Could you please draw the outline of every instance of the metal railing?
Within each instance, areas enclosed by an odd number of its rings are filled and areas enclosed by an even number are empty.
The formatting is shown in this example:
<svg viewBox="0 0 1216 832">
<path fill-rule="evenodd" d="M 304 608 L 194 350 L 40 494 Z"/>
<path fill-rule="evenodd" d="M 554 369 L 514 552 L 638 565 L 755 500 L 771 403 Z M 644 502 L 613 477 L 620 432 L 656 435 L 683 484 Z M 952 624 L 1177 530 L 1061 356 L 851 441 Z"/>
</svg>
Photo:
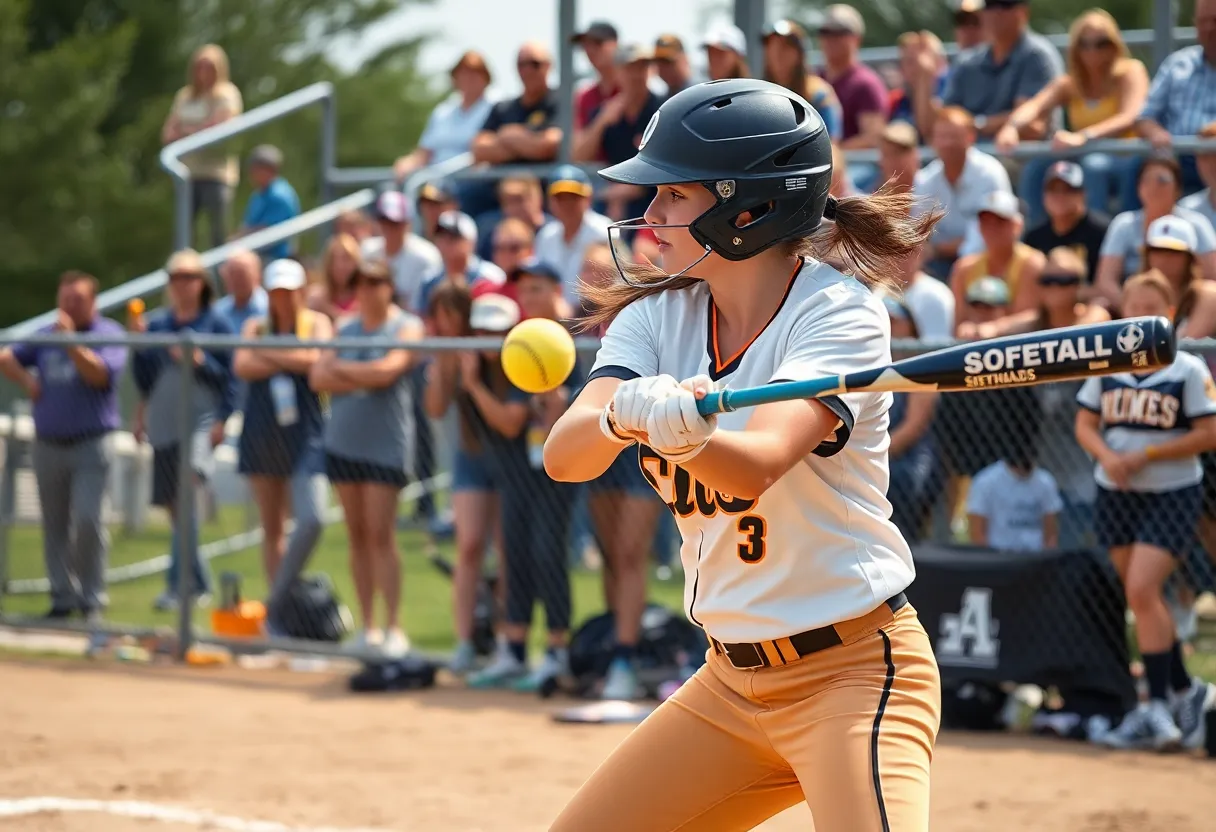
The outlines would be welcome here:
<svg viewBox="0 0 1216 832">
<path fill-rule="evenodd" d="M 863 63 L 870 64 L 899 62 L 899 49 L 895 46 L 863 47 L 858 54 Z M 1122 31 L 1123 38 L 1128 47 L 1157 46 L 1157 33 L 1153 28 Z M 1195 43 L 1197 38 L 1197 30 L 1193 27 L 1175 27 L 1172 31 L 1172 42 L 1175 47 Z M 1053 33 L 1044 35 L 1052 44 L 1063 51 L 1068 46 L 1068 33 Z M 943 44 L 947 55 L 953 57 L 961 51 L 955 42 Z"/>
<path fill-rule="evenodd" d="M 322 107 L 320 157 L 321 203 L 328 202 L 328 179 L 330 170 L 334 167 L 336 144 L 336 109 L 333 85 L 328 82 L 318 82 L 289 94 L 241 115 L 165 146 L 160 153 L 160 163 L 175 181 L 175 210 L 174 247 L 179 250 L 190 246 L 193 219 L 190 172 L 182 160 L 183 156 L 212 146 L 303 109 L 318 104 Z"/>
</svg>

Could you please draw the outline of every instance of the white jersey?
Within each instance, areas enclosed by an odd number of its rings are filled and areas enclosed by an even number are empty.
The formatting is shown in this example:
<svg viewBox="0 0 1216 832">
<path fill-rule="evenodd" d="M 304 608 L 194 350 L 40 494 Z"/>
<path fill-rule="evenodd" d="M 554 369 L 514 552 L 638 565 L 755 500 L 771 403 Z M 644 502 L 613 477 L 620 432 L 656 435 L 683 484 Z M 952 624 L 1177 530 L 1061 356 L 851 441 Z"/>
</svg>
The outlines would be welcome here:
<svg viewBox="0 0 1216 832">
<path fill-rule="evenodd" d="M 887 430 L 891 394 L 859 393 L 821 399 L 841 420 L 836 432 L 771 486 L 758 500 L 742 499 L 711 491 L 645 446 L 638 451 L 644 475 L 673 512 L 682 535 L 681 555 L 686 578 L 684 606 L 690 619 L 723 643 L 768 641 L 861 616 L 906 588 L 915 576 L 910 549 L 890 519 Z M 891 361 L 889 320 L 881 299 L 857 281 L 813 259 L 792 276 L 785 298 L 765 329 L 736 356 L 720 356 L 716 344 L 714 310 L 706 284 L 651 295 L 621 311 L 605 334 L 590 377 L 628 378 L 668 374 L 680 381 L 704 373 L 731 390 L 879 367 Z M 718 429 L 743 430 L 752 413 L 750 409 L 719 415 Z"/>
</svg>

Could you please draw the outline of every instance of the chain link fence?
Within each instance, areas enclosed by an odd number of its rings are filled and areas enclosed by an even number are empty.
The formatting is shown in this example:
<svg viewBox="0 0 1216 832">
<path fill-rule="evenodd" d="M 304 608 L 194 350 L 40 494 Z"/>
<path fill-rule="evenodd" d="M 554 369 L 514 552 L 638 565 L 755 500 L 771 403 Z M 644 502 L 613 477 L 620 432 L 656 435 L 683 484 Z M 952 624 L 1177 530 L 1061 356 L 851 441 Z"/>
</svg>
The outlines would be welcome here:
<svg viewBox="0 0 1216 832">
<path fill-rule="evenodd" d="M 9 627 L 170 636 L 180 656 L 201 641 L 253 652 L 270 648 L 366 658 L 412 650 L 452 657 L 473 679 L 502 663 L 504 642 L 526 642 L 535 656 L 565 643 L 579 623 L 611 607 L 618 641 L 635 640 L 648 603 L 681 610 L 682 580 L 673 518 L 643 477 L 632 450 L 595 482 L 578 486 L 551 482 L 539 462 L 546 427 L 563 408 L 559 397 L 528 397 L 510 387 L 497 363 L 494 340 L 430 341 L 414 348 L 420 358 L 397 379 L 334 384 L 274 369 L 298 343 L 357 362 L 387 355 L 385 342 L 360 339 L 318 343 L 206 338 L 189 334 L 78 338 L 107 361 L 117 382 L 117 413 L 107 396 L 69 396 L 55 382 L 82 370 L 56 337 L 29 340 L 15 353 L 42 373 L 32 411 L 28 395 L 0 419 L 0 615 Z M 1069 672 L 1072 684 L 1084 686 L 1061 643 L 1101 644 L 1126 658 L 1128 648 L 1109 623 L 1124 621 L 1123 598 L 1102 548 L 1103 539 L 1132 521 L 1155 528 L 1158 545 L 1177 552 L 1181 566 L 1169 585 L 1170 604 L 1196 672 L 1216 678 L 1216 621 L 1212 608 L 1215 502 L 1208 486 L 1195 512 L 1173 503 L 1100 505 L 1092 461 L 1075 440 L 1077 383 L 951 395 L 897 395 L 892 417 L 891 488 L 892 515 L 922 560 L 922 592 L 946 594 L 916 605 L 942 607 L 926 620 L 943 662 L 969 674 L 984 670 L 985 639 L 1001 641 L 1005 655 Z M 985 632 L 976 602 L 986 592 L 1004 600 L 987 621 L 1022 616 L 1035 626 Z M 526 687 L 525 674 L 516 667 L 508 681 Z"/>
</svg>

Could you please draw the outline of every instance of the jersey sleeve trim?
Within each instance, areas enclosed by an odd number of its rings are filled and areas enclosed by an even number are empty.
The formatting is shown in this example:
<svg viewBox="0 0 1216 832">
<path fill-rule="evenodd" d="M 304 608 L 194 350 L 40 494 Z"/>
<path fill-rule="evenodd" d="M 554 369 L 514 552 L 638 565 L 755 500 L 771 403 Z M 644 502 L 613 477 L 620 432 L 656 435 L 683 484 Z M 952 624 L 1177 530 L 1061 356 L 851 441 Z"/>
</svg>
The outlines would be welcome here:
<svg viewBox="0 0 1216 832">
<path fill-rule="evenodd" d="M 625 381 L 640 378 L 641 374 L 629 368 L 618 365 L 608 365 L 596 369 L 591 372 L 586 379 L 586 384 L 598 378 L 611 378 Z"/>
<path fill-rule="evenodd" d="M 827 458 L 835 455 L 845 448 L 856 421 L 853 412 L 839 396 L 829 396 L 816 399 L 838 417 L 840 424 L 829 438 L 820 443 L 813 452 L 817 456 Z M 790 379 L 772 379 L 769 384 L 785 383 Z"/>
</svg>

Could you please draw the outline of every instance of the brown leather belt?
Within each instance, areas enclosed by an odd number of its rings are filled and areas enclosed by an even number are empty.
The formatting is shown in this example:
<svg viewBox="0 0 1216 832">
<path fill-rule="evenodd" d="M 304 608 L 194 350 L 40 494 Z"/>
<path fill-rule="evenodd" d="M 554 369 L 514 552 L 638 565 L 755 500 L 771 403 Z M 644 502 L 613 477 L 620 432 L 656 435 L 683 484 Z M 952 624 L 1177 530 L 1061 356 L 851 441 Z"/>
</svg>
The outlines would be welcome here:
<svg viewBox="0 0 1216 832">
<path fill-rule="evenodd" d="M 794 634 L 787 639 L 755 643 L 742 643 L 726 644 L 710 638 L 710 642 L 718 653 L 724 656 L 731 665 L 738 669 L 747 669 L 785 665 L 819 651 L 843 644 L 845 639 L 834 624 Z M 908 603 L 907 595 L 902 592 L 886 601 L 885 605 L 893 614 Z M 787 655 L 792 651 L 794 655 Z"/>
</svg>

